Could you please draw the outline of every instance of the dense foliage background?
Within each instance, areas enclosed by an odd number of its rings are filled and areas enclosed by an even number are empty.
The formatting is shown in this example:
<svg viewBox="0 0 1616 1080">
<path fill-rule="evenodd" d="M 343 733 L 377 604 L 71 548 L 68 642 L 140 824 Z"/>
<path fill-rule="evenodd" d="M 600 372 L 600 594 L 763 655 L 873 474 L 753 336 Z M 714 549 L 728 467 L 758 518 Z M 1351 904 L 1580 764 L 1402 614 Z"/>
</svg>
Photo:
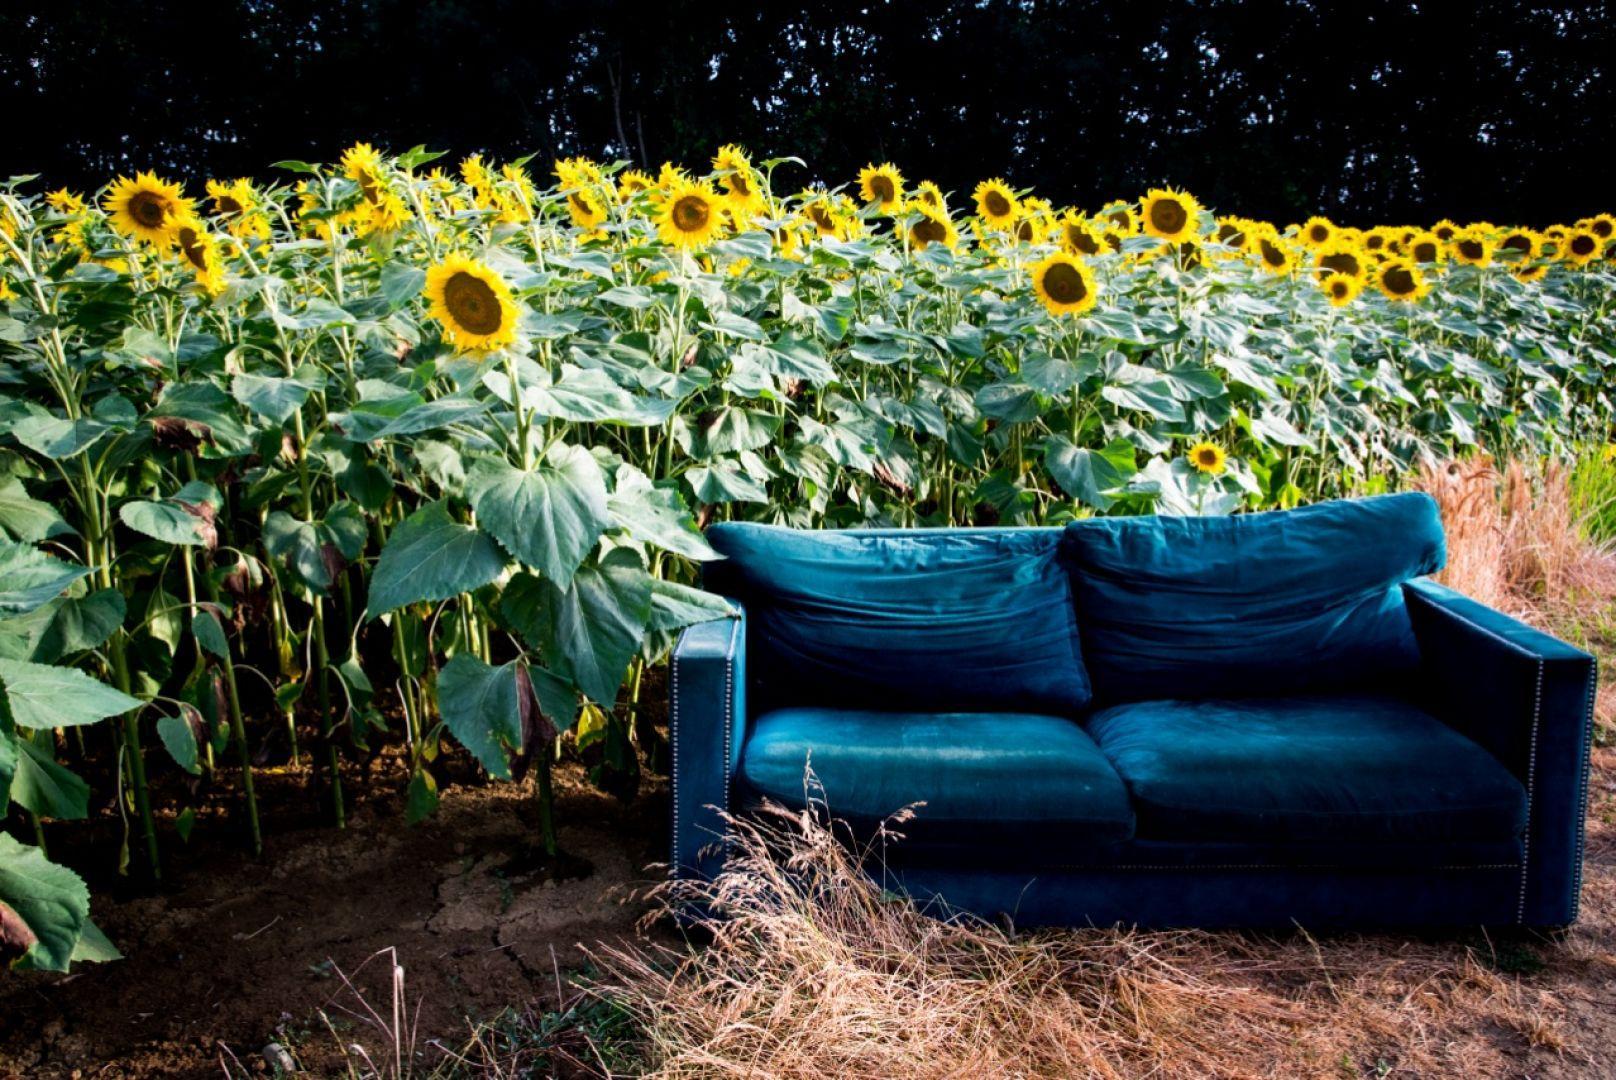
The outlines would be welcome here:
<svg viewBox="0 0 1616 1080">
<path fill-rule="evenodd" d="M 1126 5 L 1098 2 L 904 2 L 580 4 L 538 0 L 150 0 L 138 5 L 89 0 L 0 11 L 0 114 L 9 117 L 2 173 L 41 172 L 50 183 L 94 190 L 111 174 L 152 167 L 190 179 L 251 174 L 277 158 L 327 159 L 360 137 L 400 150 L 420 142 L 452 151 L 632 159 L 639 166 L 708 159 L 722 142 L 739 141 L 761 157 L 795 153 L 815 166 L 782 182 L 844 181 L 868 160 L 890 159 L 963 195 L 986 164 L 1055 201 L 1087 208 L 1165 182 L 1189 187 L 1217 209 L 1285 222 L 1319 211 L 1349 224 L 1453 218 L 1539 225 L 1601 212 L 1612 180 L 1604 146 L 1616 107 L 1616 21 L 1607 5 L 1258 2 Z"/>
</svg>

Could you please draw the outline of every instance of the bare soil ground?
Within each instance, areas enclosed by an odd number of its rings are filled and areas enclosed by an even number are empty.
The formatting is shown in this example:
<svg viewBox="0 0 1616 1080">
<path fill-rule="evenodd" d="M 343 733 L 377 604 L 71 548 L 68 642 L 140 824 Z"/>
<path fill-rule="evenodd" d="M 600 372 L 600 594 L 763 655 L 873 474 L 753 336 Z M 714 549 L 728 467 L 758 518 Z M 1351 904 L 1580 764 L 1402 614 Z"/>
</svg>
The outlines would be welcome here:
<svg viewBox="0 0 1616 1080">
<path fill-rule="evenodd" d="M 396 797 L 362 801 L 345 831 L 315 825 L 270 833 L 262 860 L 203 836 L 173 858 L 164 888 L 158 895 L 117 899 L 97 880 L 93 916 L 128 958 L 107 965 L 82 965 L 69 976 L 34 974 L 0 980 L 0 1077 L 219 1077 L 221 1053 L 270 1074 L 260 1051 L 272 1040 L 289 1046 L 315 1074 L 337 1067 L 336 1042 L 316 1016 L 322 1006 L 343 1026 L 338 1002 L 351 1001 L 337 972 L 353 972 L 378 950 L 396 946 L 423 1041 L 437 1036 L 453 1047 L 467 1035 L 467 1018 L 486 1018 L 511 1005 L 555 999 L 558 975 L 583 961 L 576 946 L 628 935 L 642 909 L 622 903 L 646 865 L 666 856 L 666 788 L 653 783 L 629 806 L 590 788 L 576 765 L 557 772 L 561 845 L 593 868 L 586 878 L 557 882 L 507 876 L 500 867 L 535 835 L 532 799 L 512 786 L 457 786 L 446 791 L 439 815 L 417 826 L 406 826 Z M 300 799 L 300 777 L 284 774 L 264 785 L 267 822 L 281 800 Z M 365 971 L 385 981 L 388 965 L 378 962 Z M 52 852 L 76 864 L 71 851 Z"/>
</svg>

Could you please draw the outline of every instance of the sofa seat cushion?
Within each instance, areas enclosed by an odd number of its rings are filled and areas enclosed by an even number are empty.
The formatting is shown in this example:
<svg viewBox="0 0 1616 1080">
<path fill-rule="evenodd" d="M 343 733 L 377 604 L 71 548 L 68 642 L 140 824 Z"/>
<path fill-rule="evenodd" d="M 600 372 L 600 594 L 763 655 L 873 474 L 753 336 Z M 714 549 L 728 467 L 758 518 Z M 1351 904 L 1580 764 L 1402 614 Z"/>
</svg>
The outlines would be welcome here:
<svg viewBox="0 0 1616 1080">
<path fill-rule="evenodd" d="M 1079 847 L 1125 840 L 1133 833 L 1133 814 L 1121 780 L 1083 728 L 1072 719 L 1038 714 L 888 712 L 811 708 L 779 709 L 756 718 L 743 751 L 739 776 L 751 791 L 793 808 L 805 805 L 805 767 L 810 766 L 831 815 L 859 825 L 878 822 L 915 803 L 926 803 L 900 831 L 920 842 L 968 843 L 994 837 L 1016 845 L 1059 843 Z"/>
<path fill-rule="evenodd" d="M 1445 843 L 1511 840 L 1525 828 L 1527 798 L 1521 783 L 1485 749 L 1413 705 L 1390 696 L 1344 695 L 1225 700 L 1157 700 L 1108 707 L 1091 716 L 1087 728 L 1128 787 L 1138 819 L 1138 836 L 1152 840 L 1254 842 L 1360 842 Z"/>
<path fill-rule="evenodd" d="M 1092 697 L 1081 657 L 1069 571 L 1060 558 L 1061 535 L 1058 529 L 800 530 L 749 523 L 721 523 L 707 530 L 709 541 L 726 558 L 704 564 L 704 584 L 746 606 L 749 689 L 757 710 L 806 705 L 924 711 L 998 711 L 1080 716 Z"/>
<path fill-rule="evenodd" d="M 1084 519 L 1066 526 L 1066 554 L 1073 567 L 1083 654 L 1096 697 L 1103 705 L 1116 701 L 1391 689 L 1416 671 L 1420 657 L 1400 585 L 1444 565 L 1445 545 L 1440 513 L 1428 494 L 1408 493 L 1322 503 L 1298 509 L 1213 517 L 1140 516 Z"/>
</svg>

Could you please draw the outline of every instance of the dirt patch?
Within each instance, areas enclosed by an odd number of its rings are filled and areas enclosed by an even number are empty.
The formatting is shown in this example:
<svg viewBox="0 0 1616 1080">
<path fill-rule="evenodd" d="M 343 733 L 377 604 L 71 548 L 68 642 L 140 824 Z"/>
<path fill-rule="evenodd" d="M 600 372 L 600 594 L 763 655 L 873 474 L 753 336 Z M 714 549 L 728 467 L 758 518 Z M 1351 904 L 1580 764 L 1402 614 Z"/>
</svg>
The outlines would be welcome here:
<svg viewBox="0 0 1616 1080">
<path fill-rule="evenodd" d="M 436 817 L 414 827 L 405 825 L 396 795 L 362 799 L 345 831 L 315 826 L 270 832 L 262 860 L 205 837 L 174 853 L 160 894 L 119 898 L 96 880 L 93 916 L 128 957 L 119 963 L 78 966 L 72 974 L 8 977 L 0 990 L 0 1076 L 218 1077 L 221 1043 L 251 1066 L 271 1039 L 291 1043 L 305 1065 L 320 1070 L 334 1048 L 315 1011 L 345 993 L 338 971 L 353 972 L 378 950 L 396 946 L 423 1037 L 461 1038 L 467 1020 L 556 995 L 557 973 L 582 963 L 578 946 L 627 934 L 642 910 L 623 901 L 647 864 L 666 857 L 666 787 L 653 782 L 628 806 L 588 787 L 577 765 L 556 773 L 561 845 L 593 867 L 587 877 L 559 882 L 507 876 L 500 868 L 534 836 L 532 796 L 510 785 L 450 787 Z M 63 833 L 52 854 L 96 876 L 95 859 L 82 866 L 98 838 Z M 364 790 L 398 789 L 375 776 Z M 372 964 L 365 976 L 386 975 L 387 964 Z M 287 775 L 277 779 L 296 790 L 302 781 Z"/>
</svg>

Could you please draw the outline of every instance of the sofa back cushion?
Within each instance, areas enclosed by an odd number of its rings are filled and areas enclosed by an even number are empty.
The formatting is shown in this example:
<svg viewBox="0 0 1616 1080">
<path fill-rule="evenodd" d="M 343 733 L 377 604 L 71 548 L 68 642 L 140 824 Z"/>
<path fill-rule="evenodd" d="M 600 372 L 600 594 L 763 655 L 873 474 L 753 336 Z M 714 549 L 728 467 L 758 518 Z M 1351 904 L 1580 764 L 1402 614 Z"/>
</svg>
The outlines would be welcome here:
<svg viewBox="0 0 1616 1080">
<path fill-rule="evenodd" d="M 901 530 L 802 531 L 773 526 L 725 523 L 708 529 L 708 539 L 726 559 L 705 565 L 705 586 L 741 602 L 747 611 L 747 655 L 753 711 L 807 705 L 912 711 L 1037 712 L 1072 716 L 1084 711 L 1092 695 L 1081 657 L 1069 574 L 1062 563 L 1059 529 Z"/>
<path fill-rule="evenodd" d="M 1444 534 L 1436 504 L 1427 494 L 1411 493 L 1323 503 L 1299 509 L 1210 518 L 1158 516 L 1087 519 L 1067 525 L 1064 540 L 1073 566 L 1083 653 L 1098 697 L 1106 701 L 1260 695 L 1397 685 L 1417 667 L 1418 655 L 1400 584 L 1443 567 L 1445 556 Z"/>
</svg>

